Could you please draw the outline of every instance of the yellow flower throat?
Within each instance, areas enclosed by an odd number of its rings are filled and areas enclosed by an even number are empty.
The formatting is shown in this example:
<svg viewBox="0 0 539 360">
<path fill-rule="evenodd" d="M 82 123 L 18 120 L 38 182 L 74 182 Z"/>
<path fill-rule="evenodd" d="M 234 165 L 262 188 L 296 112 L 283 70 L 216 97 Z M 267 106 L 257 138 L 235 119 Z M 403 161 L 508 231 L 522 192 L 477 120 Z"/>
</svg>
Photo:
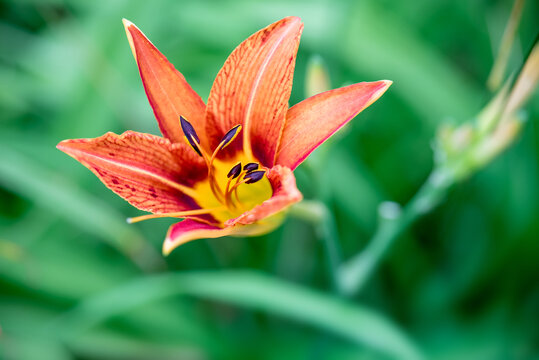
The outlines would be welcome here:
<svg viewBox="0 0 539 360">
<path fill-rule="evenodd" d="M 218 153 L 232 142 L 237 136 L 243 126 L 237 125 L 227 132 L 211 156 L 204 151 L 199 145 L 200 141 L 193 127 L 187 120 L 180 116 L 180 124 L 188 142 L 196 153 L 203 158 L 207 165 L 208 175 L 206 179 L 196 184 L 191 192 L 193 198 L 201 209 L 189 210 L 180 212 L 146 215 L 128 219 L 128 223 L 132 223 L 158 217 L 175 217 L 179 218 L 198 215 L 209 214 L 221 224 L 246 212 L 270 198 L 272 194 L 272 187 L 265 175 L 268 169 L 262 167 L 251 159 L 243 152 L 237 155 L 234 159 L 224 161 L 217 158 Z"/>
</svg>

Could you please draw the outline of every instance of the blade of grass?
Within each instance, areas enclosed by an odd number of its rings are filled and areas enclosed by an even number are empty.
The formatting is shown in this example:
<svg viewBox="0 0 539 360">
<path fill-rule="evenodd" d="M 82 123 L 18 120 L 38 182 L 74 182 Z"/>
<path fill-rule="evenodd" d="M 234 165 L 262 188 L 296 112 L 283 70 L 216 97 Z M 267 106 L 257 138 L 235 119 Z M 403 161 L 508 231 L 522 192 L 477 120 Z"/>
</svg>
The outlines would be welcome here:
<svg viewBox="0 0 539 360">
<path fill-rule="evenodd" d="M 123 286 L 84 301 L 72 310 L 48 326 L 46 330 L 68 340 L 79 332 L 97 325 L 110 318 L 147 303 L 173 296 L 189 295 L 259 310 L 311 325 L 340 336 L 360 345 L 369 347 L 391 357 L 402 359 L 422 359 L 420 352 L 402 331 L 388 320 L 373 310 L 332 297 L 328 295 L 263 274 L 249 271 L 227 271 L 211 272 L 172 273 L 148 277 L 134 281 Z"/>
</svg>

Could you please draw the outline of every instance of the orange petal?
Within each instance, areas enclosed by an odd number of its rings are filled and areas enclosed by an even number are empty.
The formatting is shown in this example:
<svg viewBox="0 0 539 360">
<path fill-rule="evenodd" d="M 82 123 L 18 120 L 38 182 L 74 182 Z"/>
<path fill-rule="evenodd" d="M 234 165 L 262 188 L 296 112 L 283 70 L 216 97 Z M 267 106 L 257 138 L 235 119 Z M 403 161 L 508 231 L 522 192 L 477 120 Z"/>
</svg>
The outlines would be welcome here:
<svg viewBox="0 0 539 360">
<path fill-rule="evenodd" d="M 205 238 L 215 238 L 230 235 L 236 231 L 234 227 L 221 228 L 204 223 L 189 219 L 186 219 L 171 226 L 170 227 L 163 245 L 162 251 L 164 255 L 168 255 L 175 248 L 190 241 Z"/>
<path fill-rule="evenodd" d="M 254 155 L 264 166 L 272 167 L 277 145 L 285 119 L 292 83 L 296 54 L 303 25 L 298 17 L 287 17 L 252 35 L 233 51 L 218 74 L 210 93 L 207 110 L 206 129 L 212 149 L 216 147 L 225 133 L 235 125 L 242 124 L 244 129 L 236 141 L 222 152 L 229 155 L 242 148 L 250 159 Z"/>
<path fill-rule="evenodd" d="M 277 152 L 275 163 L 289 168 L 293 170 L 315 149 L 360 112 L 374 102 L 385 92 L 392 82 L 387 80 L 372 82 L 364 82 L 325 92 L 311 97 L 297 104 L 288 110 L 287 118 Z"/>
<path fill-rule="evenodd" d="M 163 254 L 167 255 L 178 246 L 194 240 L 206 238 L 215 238 L 227 236 L 258 236 L 267 233 L 275 228 L 279 223 L 272 222 L 267 224 L 258 224 L 227 226 L 222 228 L 205 223 L 190 219 L 186 219 L 171 226 L 168 231 L 167 236 L 163 244 Z"/>
<path fill-rule="evenodd" d="M 80 162 L 89 169 L 110 189 L 139 209 L 156 213 L 162 213 L 175 212 L 200 208 L 189 195 L 193 196 L 194 192 L 191 186 L 198 181 L 204 179 L 207 175 L 205 164 L 186 144 L 171 144 L 169 140 L 152 135 L 128 131 L 121 135 L 109 133 L 94 139 L 82 139 L 66 140 L 59 143 L 56 147 Z"/>
<path fill-rule="evenodd" d="M 172 142 L 185 142 L 179 123 L 179 116 L 181 115 L 191 122 L 200 136 L 204 138 L 205 104 L 198 94 L 189 86 L 184 77 L 166 58 L 145 36 L 134 24 L 124 19 L 123 21 L 131 48 L 139 69 L 144 88 L 157 120 L 162 134 Z"/>
<path fill-rule="evenodd" d="M 284 210 L 291 205 L 302 200 L 303 196 L 296 186 L 295 177 L 290 169 L 277 165 L 269 170 L 268 177 L 273 189 L 273 194 L 271 198 L 249 211 L 244 213 L 236 218 L 226 221 L 225 225 L 230 226 L 239 224 L 246 225 L 261 221 Z"/>
</svg>

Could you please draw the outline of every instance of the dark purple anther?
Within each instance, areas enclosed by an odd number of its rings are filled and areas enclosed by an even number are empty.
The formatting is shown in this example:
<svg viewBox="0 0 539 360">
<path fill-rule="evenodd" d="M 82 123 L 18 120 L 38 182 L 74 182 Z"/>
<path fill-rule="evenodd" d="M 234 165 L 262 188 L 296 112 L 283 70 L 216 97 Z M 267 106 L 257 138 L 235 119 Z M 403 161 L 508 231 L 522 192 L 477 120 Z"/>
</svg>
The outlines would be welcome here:
<svg viewBox="0 0 539 360">
<path fill-rule="evenodd" d="M 246 184 L 251 184 L 257 182 L 262 179 L 265 173 L 265 171 L 253 171 L 244 176 L 244 179 Z"/>
<path fill-rule="evenodd" d="M 243 170 L 247 171 L 247 173 L 253 172 L 253 171 L 258 169 L 259 165 L 258 163 L 249 163 L 244 166 Z"/>
<path fill-rule="evenodd" d="M 221 149 L 225 148 L 226 146 L 232 142 L 237 135 L 241 129 L 241 124 L 235 126 L 226 133 L 221 141 L 222 146 Z"/>
<path fill-rule="evenodd" d="M 242 166 L 240 161 L 240 163 L 236 164 L 229 172 L 227 175 L 228 178 L 230 178 L 234 179 L 238 177 L 240 175 Z"/>
<path fill-rule="evenodd" d="M 202 156 L 202 154 L 197 144 L 201 143 L 195 130 L 189 121 L 188 121 L 182 116 L 180 116 L 180 124 L 183 131 L 189 143 L 196 152 L 201 156 Z"/>
</svg>

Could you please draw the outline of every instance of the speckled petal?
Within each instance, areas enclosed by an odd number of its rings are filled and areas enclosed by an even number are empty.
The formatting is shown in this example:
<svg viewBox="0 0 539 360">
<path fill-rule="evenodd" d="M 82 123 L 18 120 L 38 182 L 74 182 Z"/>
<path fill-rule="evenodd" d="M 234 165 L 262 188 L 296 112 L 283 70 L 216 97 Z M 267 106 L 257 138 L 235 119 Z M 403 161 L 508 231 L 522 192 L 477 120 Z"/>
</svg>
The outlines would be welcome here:
<svg viewBox="0 0 539 360">
<path fill-rule="evenodd" d="M 195 194 L 192 185 L 206 178 L 207 172 L 204 162 L 186 144 L 173 144 L 167 139 L 148 134 L 127 131 L 121 136 L 110 132 L 100 137 L 92 139 L 75 139 L 62 141 L 56 147 L 80 162 L 94 173 L 107 187 L 139 209 L 156 213 L 162 213 L 175 212 L 200 208 L 192 198 Z"/>
</svg>

